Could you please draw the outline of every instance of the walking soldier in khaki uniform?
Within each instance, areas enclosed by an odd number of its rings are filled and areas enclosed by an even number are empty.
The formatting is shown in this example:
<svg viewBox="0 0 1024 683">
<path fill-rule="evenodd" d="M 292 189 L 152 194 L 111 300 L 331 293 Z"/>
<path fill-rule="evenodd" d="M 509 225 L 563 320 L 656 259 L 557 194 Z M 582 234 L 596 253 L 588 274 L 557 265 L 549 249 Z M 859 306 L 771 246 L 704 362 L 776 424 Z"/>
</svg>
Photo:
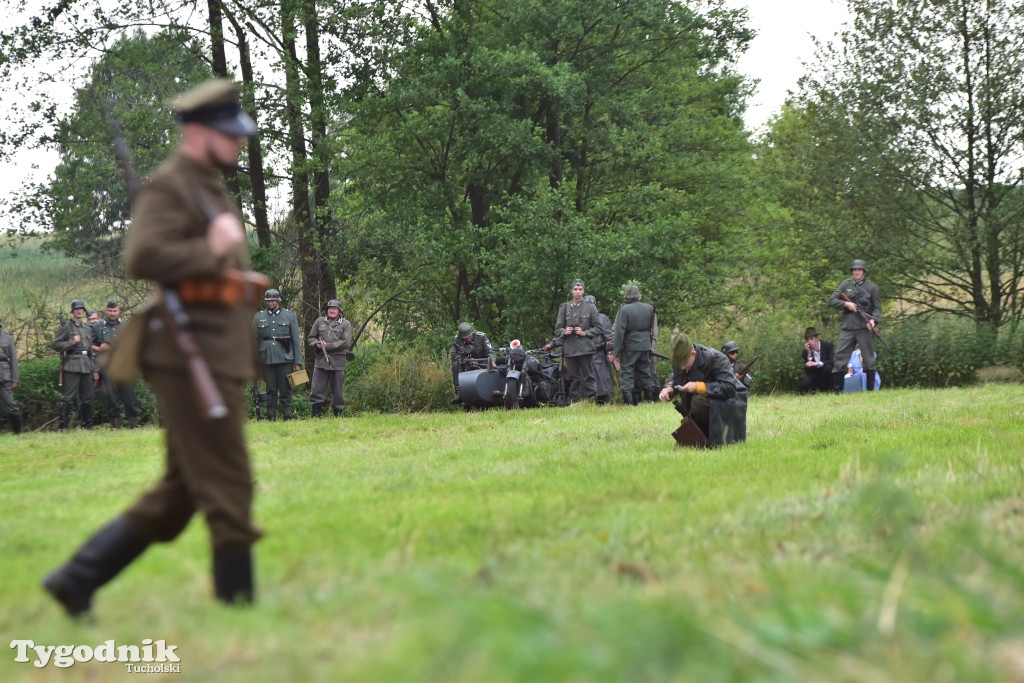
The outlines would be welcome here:
<svg viewBox="0 0 1024 683">
<path fill-rule="evenodd" d="M 68 429 L 72 404 L 78 402 L 77 424 L 84 429 L 93 429 L 93 402 L 95 385 L 98 375 L 93 359 L 92 344 L 92 329 L 86 321 L 86 308 L 83 300 L 75 299 L 70 304 L 72 318 L 64 322 L 58 329 L 51 343 L 52 349 L 61 353 L 61 374 L 62 396 L 58 408 L 58 425 L 61 432 Z"/>
<path fill-rule="evenodd" d="M 251 318 L 265 284 L 260 284 L 252 302 L 237 284 L 248 259 L 244 229 L 237 206 L 226 189 L 219 171 L 234 166 L 247 137 L 255 134 L 255 123 L 241 110 L 239 89 L 232 82 L 210 81 L 180 96 L 171 105 L 180 120 L 181 141 L 176 151 L 136 194 L 125 246 L 126 265 L 131 276 L 152 281 L 163 287 L 160 301 L 128 324 L 141 326 L 124 330 L 108 356 L 110 369 L 137 350 L 140 368 L 157 397 L 166 432 L 166 470 L 160 481 L 127 510 L 92 537 L 66 564 L 49 575 L 43 585 L 73 617 L 89 612 L 93 593 L 127 566 L 153 542 L 168 542 L 179 536 L 197 510 L 204 515 L 212 540 L 214 590 L 217 598 L 226 603 L 250 601 L 254 594 L 251 546 L 262 534 L 252 522 L 253 476 L 243 434 L 243 384 L 256 375 L 255 345 L 251 332 Z M 198 355 L 190 366 L 178 336 L 169 333 L 165 299 L 174 303 L 175 295 L 181 300 Z M 204 360 L 224 404 L 213 411 L 196 399 L 197 374 Z"/>
<path fill-rule="evenodd" d="M 13 389 L 19 385 L 19 371 L 17 349 L 12 335 L 3 331 L 0 321 L 0 420 L 6 418 L 10 423 L 13 433 L 22 434 L 22 426 L 18 407 L 14 400 Z"/>
<path fill-rule="evenodd" d="M 268 289 L 264 296 L 266 308 L 257 312 L 252 320 L 263 365 L 263 373 L 266 384 L 267 406 L 267 418 L 271 421 L 276 420 L 278 399 L 279 394 L 283 420 L 292 420 L 293 403 L 292 392 L 288 379 L 289 373 L 301 369 L 301 342 L 297 318 L 292 312 L 280 306 L 281 299 L 279 289 Z"/>
<path fill-rule="evenodd" d="M 104 407 L 113 427 L 118 430 L 122 425 L 122 418 L 127 418 L 129 427 L 134 428 L 138 427 L 138 419 L 140 407 L 133 384 L 117 384 L 101 368 L 100 375 L 101 395 L 104 403 Z M 109 300 L 106 305 L 104 318 L 91 324 L 93 337 L 92 348 L 98 364 L 111 345 L 124 324 L 120 316 L 121 309 L 117 301 Z"/>
<path fill-rule="evenodd" d="M 343 389 L 348 352 L 352 345 L 352 325 L 341 314 L 341 302 L 335 299 L 327 302 L 326 315 L 317 319 L 314 323 L 307 338 L 309 345 L 315 349 L 315 362 L 310 392 L 311 409 L 313 418 L 324 414 L 327 391 L 331 391 L 333 414 L 338 417 L 345 409 Z"/>
</svg>

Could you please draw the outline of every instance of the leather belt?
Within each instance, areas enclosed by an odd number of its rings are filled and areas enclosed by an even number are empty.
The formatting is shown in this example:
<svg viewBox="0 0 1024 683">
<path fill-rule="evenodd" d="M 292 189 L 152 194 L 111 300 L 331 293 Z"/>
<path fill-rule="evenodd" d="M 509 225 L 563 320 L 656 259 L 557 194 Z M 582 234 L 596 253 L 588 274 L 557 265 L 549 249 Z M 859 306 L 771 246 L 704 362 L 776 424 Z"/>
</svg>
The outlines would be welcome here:
<svg viewBox="0 0 1024 683">
<path fill-rule="evenodd" d="M 186 305 L 205 305 L 229 308 L 239 305 L 243 305 L 254 308 L 262 305 L 264 291 L 270 284 L 269 278 L 258 272 L 227 269 L 222 276 L 214 278 L 191 278 L 177 282 L 176 288 L 182 303 Z"/>
</svg>

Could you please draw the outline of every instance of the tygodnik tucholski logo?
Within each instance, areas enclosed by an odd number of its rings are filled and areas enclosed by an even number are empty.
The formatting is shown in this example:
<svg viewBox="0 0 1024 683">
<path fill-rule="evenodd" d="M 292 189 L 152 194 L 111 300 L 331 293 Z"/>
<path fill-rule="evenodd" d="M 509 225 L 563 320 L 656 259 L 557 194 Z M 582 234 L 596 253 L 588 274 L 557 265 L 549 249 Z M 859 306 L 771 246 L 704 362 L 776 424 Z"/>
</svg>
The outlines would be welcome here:
<svg viewBox="0 0 1024 683">
<path fill-rule="evenodd" d="M 117 645 L 114 640 L 107 640 L 94 648 L 88 645 L 37 645 L 31 640 L 12 640 L 9 648 L 16 649 L 15 662 L 26 663 L 31 662 L 30 655 L 34 658 L 33 665 L 38 668 L 43 668 L 52 663 L 55 667 L 64 668 L 90 661 L 123 663 L 129 673 L 180 673 L 180 659 L 175 653 L 177 645 L 168 646 L 165 640 L 142 639 L 141 645 Z"/>
</svg>

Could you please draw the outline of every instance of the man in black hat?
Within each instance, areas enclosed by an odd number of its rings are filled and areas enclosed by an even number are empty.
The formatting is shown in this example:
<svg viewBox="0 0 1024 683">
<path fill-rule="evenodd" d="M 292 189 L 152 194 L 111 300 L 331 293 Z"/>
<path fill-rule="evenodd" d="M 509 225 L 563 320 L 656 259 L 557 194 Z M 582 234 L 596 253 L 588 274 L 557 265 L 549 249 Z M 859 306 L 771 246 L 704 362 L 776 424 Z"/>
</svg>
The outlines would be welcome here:
<svg viewBox="0 0 1024 683">
<path fill-rule="evenodd" d="M 801 357 L 805 374 L 799 384 L 799 389 L 802 394 L 817 392 L 834 392 L 834 381 L 833 377 L 834 355 L 833 345 L 829 342 L 821 340 L 814 326 L 806 328 L 804 336 L 805 342 Z"/>
<path fill-rule="evenodd" d="M 604 338 L 599 315 L 596 306 L 583 300 L 585 289 L 583 279 L 575 279 L 571 284 L 571 299 L 559 306 L 554 335 L 562 339 L 563 357 L 567 373 L 567 384 L 578 387 L 578 394 L 572 398 L 587 398 L 596 399 L 596 381 L 593 364 L 593 355 L 597 349 L 597 342 Z"/>
<path fill-rule="evenodd" d="M 66 431 L 69 426 L 72 406 L 77 402 L 77 424 L 84 429 L 93 429 L 93 403 L 95 382 L 98 378 L 98 372 L 94 362 L 92 348 L 92 330 L 86 321 L 87 310 L 83 300 L 75 299 L 70 303 L 71 319 L 64 321 L 58 329 L 51 343 L 52 349 L 61 353 L 61 375 L 62 395 L 58 408 L 58 426 L 61 431 Z"/>
<path fill-rule="evenodd" d="M 122 420 L 126 417 L 130 428 L 137 428 L 140 406 L 133 384 L 116 384 L 101 368 L 100 375 L 100 387 L 105 410 L 114 429 L 122 428 Z M 107 302 L 104 318 L 91 324 L 93 338 L 92 348 L 99 366 L 103 356 L 108 350 L 124 324 L 120 316 L 121 310 L 118 302 L 112 299 Z"/>
<path fill-rule="evenodd" d="M 459 374 L 472 369 L 476 366 L 492 368 L 495 362 L 495 352 L 486 334 L 480 331 L 476 331 L 468 322 L 462 322 L 458 326 L 450 352 L 452 364 L 452 373 L 455 390 L 455 395 L 450 403 L 457 405 L 462 403 L 462 398 L 459 391 Z"/>
<path fill-rule="evenodd" d="M 836 392 L 843 392 L 844 373 L 853 350 L 859 346 L 862 354 L 868 392 L 874 390 L 875 378 L 874 329 L 880 321 L 882 315 L 879 287 L 873 282 L 866 279 L 867 270 L 865 261 L 857 259 L 852 262 L 850 270 L 852 277 L 843 281 L 829 299 L 829 305 L 843 311 L 841 333 L 837 343 L 835 361 L 833 369 L 833 387 Z M 867 323 L 858 313 L 866 314 Z M 849 301 L 842 299 L 844 293 Z"/>
<path fill-rule="evenodd" d="M 160 481 L 129 508 L 89 539 L 67 562 L 44 579 L 44 588 L 75 618 L 90 612 L 93 594 L 137 558 L 153 542 L 168 542 L 179 536 L 196 512 L 203 513 L 211 535 L 214 593 L 224 603 L 250 602 L 254 594 L 251 545 L 262 535 L 251 519 L 254 478 L 245 442 L 243 385 L 257 375 L 255 347 L 251 327 L 252 308 L 240 288 L 227 286 L 249 262 L 245 231 L 238 207 L 225 186 L 220 171 L 234 167 L 247 137 L 256 134 L 255 122 L 241 110 L 239 87 L 226 80 L 213 80 L 192 89 L 169 103 L 180 121 L 181 140 L 175 152 L 139 190 L 133 201 L 133 217 L 125 241 L 125 263 L 131 275 L 179 292 L 199 356 L 205 361 L 226 408 L 226 414 L 212 420 L 196 399 L 187 356 L 166 328 L 167 314 L 161 299 L 145 312 L 133 344 L 115 344 L 107 361 L 117 365 L 120 357 L 137 358 L 143 374 L 156 394 L 166 432 L 166 469 Z"/>
</svg>

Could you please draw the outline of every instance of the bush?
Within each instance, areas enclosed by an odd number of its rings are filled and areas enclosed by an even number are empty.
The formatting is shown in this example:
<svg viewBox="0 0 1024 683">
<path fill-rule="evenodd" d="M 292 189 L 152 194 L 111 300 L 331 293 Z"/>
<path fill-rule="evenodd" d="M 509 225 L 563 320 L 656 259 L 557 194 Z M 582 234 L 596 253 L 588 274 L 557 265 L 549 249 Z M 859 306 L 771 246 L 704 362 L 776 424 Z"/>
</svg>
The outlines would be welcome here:
<svg viewBox="0 0 1024 683">
<path fill-rule="evenodd" d="M 928 320 L 914 320 L 885 325 L 882 332 L 892 351 L 876 341 L 877 365 L 885 387 L 938 388 L 967 385 L 978 381 L 978 369 L 990 366 L 1024 367 L 1024 334 L 1006 329 L 997 338 L 986 330 L 979 331 L 972 321 L 960 318 L 936 317 Z M 696 341 L 716 346 L 727 339 L 735 339 L 741 347 L 741 359 L 745 361 L 761 356 L 751 373 L 754 378 L 753 393 L 795 392 L 804 372 L 799 362 L 804 326 L 763 317 L 710 339 L 697 333 L 691 335 Z M 823 339 L 836 344 L 840 332 L 837 320 L 835 325 L 816 325 Z"/>
<path fill-rule="evenodd" d="M 19 364 L 20 376 L 19 386 L 14 390 L 15 400 L 19 407 L 19 412 L 25 429 L 36 429 L 56 418 L 61 391 L 58 381 L 60 366 L 59 356 L 49 356 L 42 358 L 22 360 Z M 155 396 L 149 391 L 148 386 L 140 380 L 135 387 L 140 403 L 140 424 L 153 423 L 157 422 L 157 406 Z M 97 391 L 94 398 L 94 425 L 110 422 L 104 411 L 101 393 Z M 51 426 L 56 429 L 56 421 Z"/>
<path fill-rule="evenodd" d="M 426 353 L 410 347 L 379 344 L 374 343 L 358 347 L 355 360 L 349 363 L 350 370 L 346 378 L 346 402 L 357 412 L 366 411 L 388 413 L 399 413 L 448 410 L 453 392 L 450 362 L 445 351 Z"/>
</svg>

